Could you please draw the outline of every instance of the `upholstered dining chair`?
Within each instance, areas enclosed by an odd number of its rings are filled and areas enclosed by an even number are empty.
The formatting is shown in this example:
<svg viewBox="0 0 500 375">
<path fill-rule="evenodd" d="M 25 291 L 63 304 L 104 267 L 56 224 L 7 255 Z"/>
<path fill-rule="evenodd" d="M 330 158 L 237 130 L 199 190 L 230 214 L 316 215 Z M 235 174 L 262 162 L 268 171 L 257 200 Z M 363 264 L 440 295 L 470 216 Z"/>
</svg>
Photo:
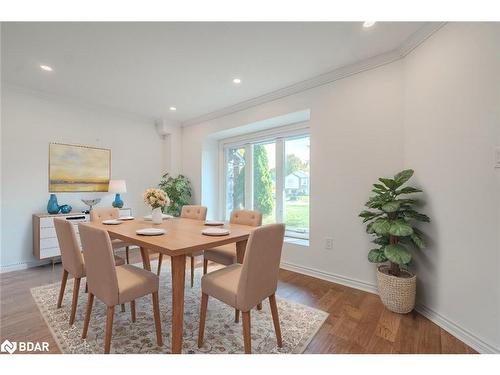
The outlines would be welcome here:
<svg viewBox="0 0 500 375">
<path fill-rule="evenodd" d="M 101 222 L 105 220 L 118 219 L 120 215 L 120 212 L 118 208 L 93 208 L 90 212 L 90 221 L 95 222 Z M 119 239 L 113 239 L 112 242 L 113 250 L 121 248 L 125 248 L 126 254 L 126 263 L 128 264 L 130 263 L 129 258 L 129 250 L 130 244 L 123 241 Z"/>
<path fill-rule="evenodd" d="M 156 329 L 156 338 L 158 346 L 163 346 L 162 338 L 158 295 L 159 277 L 149 271 L 130 265 L 123 265 L 117 268 L 113 261 L 113 250 L 111 241 L 107 231 L 92 227 L 84 223 L 79 223 L 79 229 L 87 271 L 88 293 L 88 302 L 83 327 L 82 338 L 86 339 L 93 304 L 94 296 L 107 305 L 107 314 L 105 336 L 104 351 L 105 355 L 110 352 L 114 311 L 116 305 L 131 302 L 131 318 L 134 323 L 136 319 L 135 312 L 135 300 L 148 294 L 152 294 L 154 320 Z"/>
<path fill-rule="evenodd" d="M 198 205 L 186 205 L 182 207 L 180 218 L 185 218 L 197 220 L 206 220 L 207 211 L 207 207 Z M 204 253 L 201 250 L 200 252 L 190 255 L 191 281 L 191 287 L 195 286 L 194 285 L 194 265 L 195 257 Z M 158 264 L 157 275 L 159 275 L 161 270 L 161 266 L 163 257 L 163 254 L 159 254 Z"/>
<path fill-rule="evenodd" d="M 61 285 L 57 304 L 57 308 L 61 308 L 68 276 L 69 274 L 73 275 L 74 279 L 72 302 L 69 325 L 73 325 L 75 318 L 81 279 L 86 276 L 86 269 L 84 259 L 76 235 L 73 225 L 70 221 L 62 218 L 55 218 L 54 223 L 61 254 L 63 270 Z M 125 262 L 122 258 L 114 256 L 114 264 L 117 266 L 123 265 Z"/>
<path fill-rule="evenodd" d="M 284 224 L 271 224 L 257 228 L 251 233 L 247 243 L 243 264 L 234 264 L 204 275 L 201 282 L 202 296 L 199 325 L 198 348 L 203 346 L 205 323 L 209 295 L 241 311 L 243 316 L 244 349 L 246 354 L 251 354 L 251 339 L 250 310 L 265 298 L 269 299 L 278 347 L 282 347 L 282 340 L 275 294 L 277 287 L 279 267 L 284 237 L 285 228 Z"/>
</svg>

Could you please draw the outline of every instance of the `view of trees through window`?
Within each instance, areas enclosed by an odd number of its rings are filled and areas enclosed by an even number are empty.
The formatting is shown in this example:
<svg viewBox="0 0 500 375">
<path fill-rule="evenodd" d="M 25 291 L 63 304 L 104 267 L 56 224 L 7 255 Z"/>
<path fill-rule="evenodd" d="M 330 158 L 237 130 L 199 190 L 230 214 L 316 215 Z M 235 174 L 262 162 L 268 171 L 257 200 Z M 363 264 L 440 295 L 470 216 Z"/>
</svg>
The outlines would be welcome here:
<svg viewBox="0 0 500 375">
<path fill-rule="evenodd" d="M 226 196 L 225 208 L 227 219 L 233 209 L 240 209 L 244 207 L 258 210 L 263 214 L 263 224 L 278 222 L 284 222 L 287 227 L 287 235 L 292 237 L 309 238 L 309 206 L 310 144 L 308 135 L 298 136 L 231 148 L 227 148 L 225 152 Z M 280 181 L 277 180 L 277 172 L 282 174 Z M 248 154 L 252 155 L 251 163 L 247 160 Z M 247 166 L 251 168 L 251 175 L 246 170 Z M 281 165 L 279 172 L 277 170 L 277 164 Z M 252 176 L 250 181 L 247 181 L 248 176 Z"/>
</svg>

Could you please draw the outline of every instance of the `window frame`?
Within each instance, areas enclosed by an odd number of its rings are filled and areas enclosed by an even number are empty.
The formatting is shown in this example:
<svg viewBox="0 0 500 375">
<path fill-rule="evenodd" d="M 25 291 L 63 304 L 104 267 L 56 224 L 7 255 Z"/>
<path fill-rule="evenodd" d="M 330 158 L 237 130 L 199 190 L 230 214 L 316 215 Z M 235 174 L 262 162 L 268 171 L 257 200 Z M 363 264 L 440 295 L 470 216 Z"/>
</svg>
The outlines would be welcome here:
<svg viewBox="0 0 500 375">
<path fill-rule="evenodd" d="M 272 141 L 276 143 L 275 151 L 276 165 L 276 222 L 283 222 L 284 214 L 284 191 L 285 179 L 284 172 L 286 156 L 285 155 L 285 141 L 292 139 L 301 138 L 306 136 L 310 137 L 310 129 L 307 122 L 302 122 L 296 124 L 253 133 L 249 133 L 235 137 L 223 139 L 219 141 L 219 184 L 222 188 L 219 191 L 219 210 L 223 220 L 230 220 L 226 215 L 226 193 L 227 187 L 225 170 L 227 162 L 227 150 L 231 148 L 245 148 L 245 195 L 244 208 L 253 210 L 253 145 Z M 285 230 L 285 236 L 291 238 L 309 240 L 310 236 L 310 225 L 307 233 L 303 234 L 293 231 Z M 311 186 L 311 181 L 309 178 L 309 193 Z M 310 216 L 310 203 L 309 205 L 309 218 Z"/>
</svg>

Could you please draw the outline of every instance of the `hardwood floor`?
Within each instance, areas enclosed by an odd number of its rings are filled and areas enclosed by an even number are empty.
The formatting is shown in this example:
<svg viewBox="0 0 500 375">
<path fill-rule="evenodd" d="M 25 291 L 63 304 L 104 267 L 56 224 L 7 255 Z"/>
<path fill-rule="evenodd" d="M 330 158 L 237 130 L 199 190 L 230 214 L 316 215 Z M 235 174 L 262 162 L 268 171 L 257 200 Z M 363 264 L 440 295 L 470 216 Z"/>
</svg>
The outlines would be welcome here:
<svg viewBox="0 0 500 375">
<path fill-rule="evenodd" d="M 424 317 L 415 312 L 403 315 L 393 313 L 384 308 L 377 295 L 372 294 L 281 269 L 277 296 L 291 300 L 329 312 L 328 318 L 306 349 L 305 353 L 475 353 L 475 351 Z M 49 265 L 0 275 L 1 308 L 0 319 L 0 342 L 6 339 L 13 341 L 47 341 L 51 352 L 58 353 L 58 349 L 30 293 L 30 288 L 55 282 L 60 282 L 62 273 L 60 263 L 53 268 Z M 141 261 L 138 249 L 130 250 L 130 260 L 132 264 Z M 196 267 L 202 267 L 202 259 L 198 256 Z"/>
</svg>

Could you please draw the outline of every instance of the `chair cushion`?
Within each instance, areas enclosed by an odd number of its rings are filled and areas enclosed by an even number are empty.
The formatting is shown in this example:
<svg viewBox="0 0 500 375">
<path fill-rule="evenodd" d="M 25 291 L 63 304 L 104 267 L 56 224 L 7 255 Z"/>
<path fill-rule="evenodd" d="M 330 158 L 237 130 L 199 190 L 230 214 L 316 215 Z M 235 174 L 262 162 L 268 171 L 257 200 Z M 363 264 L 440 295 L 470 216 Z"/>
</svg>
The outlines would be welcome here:
<svg viewBox="0 0 500 375">
<path fill-rule="evenodd" d="M 236 263 L 237 259 L 236 247 L 234 243 L 231 244 L 223 245 L 222 246 L 210 249 L 204 251 L 204 259 L 208 260 L 224 265 L 230 265 Z"/>
<path fill-rule="evenodd" d="M 123 265 L 116 268 L 116 272 L 118 284 L 119 296 L 118 295 L 119 304 L 129 302 L 138 298 L 158 291 L 159 285 L 159 280 L 158 276 L 149 271 L 130 265 Z"/>
<path fill-rule="evenodd" d="M 241 264 L 234 264 L 229 266 L 204 275 L 201 280 L 202 292 L 219 300 L 233 307 L 236 307 L 236 294 L 242 266 Z"/>
<path fill-rule="evenodd" d="M 115 266 L 120 266 L 125 264 L 125 260 L 124 259 L 120 257 L 115 255 L 114 258 L 115 262 Z"/>
</svg>

